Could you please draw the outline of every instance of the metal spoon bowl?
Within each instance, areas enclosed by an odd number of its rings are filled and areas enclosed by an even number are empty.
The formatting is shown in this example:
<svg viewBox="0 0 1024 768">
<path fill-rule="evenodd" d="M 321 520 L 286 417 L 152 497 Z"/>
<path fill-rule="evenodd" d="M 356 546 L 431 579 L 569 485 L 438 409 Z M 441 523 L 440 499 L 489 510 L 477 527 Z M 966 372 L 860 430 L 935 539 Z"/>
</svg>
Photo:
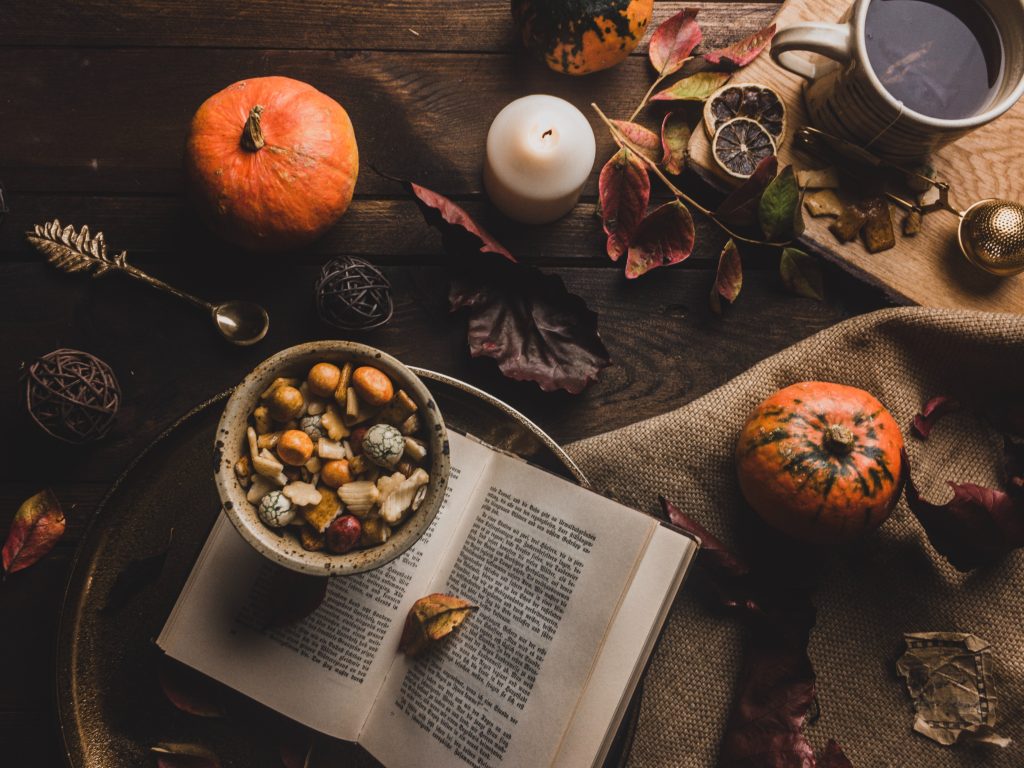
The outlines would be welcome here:
<svg viewBox="0 0 1024 768">
<path fill-rule="evenodd" d="M 269 315 L 263 307 L 252 302 L 235 300 L 223 303 L 212 307 L 212 315 L 221 336 L 231 343 L 241 346 L 249 346 L 261 341 L 267 334 L 269 327 Z"/>
</svg>

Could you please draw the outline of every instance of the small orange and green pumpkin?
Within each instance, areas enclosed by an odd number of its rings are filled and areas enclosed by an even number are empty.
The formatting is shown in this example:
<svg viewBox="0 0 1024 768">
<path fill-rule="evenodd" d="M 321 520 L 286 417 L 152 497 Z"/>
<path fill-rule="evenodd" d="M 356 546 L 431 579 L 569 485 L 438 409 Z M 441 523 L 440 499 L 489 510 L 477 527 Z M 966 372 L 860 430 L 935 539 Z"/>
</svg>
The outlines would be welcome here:
<svg viewBox="0 0 1024 768">
<path fill-rule="evenodd" d="M 627 58 L 644 36 L 652 15 L 654 0 L 512 0 L 512 14 L 525 46 L 541 57 L 552 70 L 574 75 L 582 75 L 612 67 Z"/>
<path fill-rule="evenodd" d="M 744 497 L 763 520 L 789 536 L 814 543 L 829 543 L 854 539 L 878 527 L 889 515 L 898 500 L 901 488 L 903 442 L 899 427 L 889 411 L 870 393 L 850 386 L 823 382 L 803 382 L 784 388 L 758 405 L 741 431 L 735 454 L 739 481 Z"/>
<path fill-rule="evenodd" d="M 306 83 L 285 77 L 262 77 L 237 82 L 208 98 L 195 113 L 187 140 L 185 163 L 190 191 L 202 215 L 222 238 L 250 250 L 271 251 L 299 247 L 320 236 L 346 211 L 352 199 L 358 172 L 358 151 L 352 124 L 346 111 L 336 101 Z"/>
</svg>

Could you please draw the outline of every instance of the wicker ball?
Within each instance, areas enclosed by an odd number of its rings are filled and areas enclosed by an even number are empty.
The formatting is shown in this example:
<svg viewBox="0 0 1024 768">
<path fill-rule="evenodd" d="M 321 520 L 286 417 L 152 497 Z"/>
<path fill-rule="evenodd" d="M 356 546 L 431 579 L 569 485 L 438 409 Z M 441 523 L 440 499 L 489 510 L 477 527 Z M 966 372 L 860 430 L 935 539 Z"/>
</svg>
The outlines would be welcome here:
<svg viewBox="0 0 1024 768">
<path fill-rule="evenodd" d="M 92 354 L 72 349 L 58 349 L 40 358 L 29 367 L 26 400 L 29 413 L 35 422 L 50 435 L 66 442 L 78 444 L 98 440 L 107 434 L 112 426 L 120 404 L 121 394 L 118 382 L 110 366 Z"/>
<path fill-rule="evenodd" d="M 315 300 L 319 317 L 326 323 L 342 330 L 365 330 L 378 327 L 386 323 L 393 315 L 393 304 L 390 292 L 390 283 L 378 268 L 364 260 L 352 257 L 334 258 L 324 265 L 315 286 Z"/>
</svg>

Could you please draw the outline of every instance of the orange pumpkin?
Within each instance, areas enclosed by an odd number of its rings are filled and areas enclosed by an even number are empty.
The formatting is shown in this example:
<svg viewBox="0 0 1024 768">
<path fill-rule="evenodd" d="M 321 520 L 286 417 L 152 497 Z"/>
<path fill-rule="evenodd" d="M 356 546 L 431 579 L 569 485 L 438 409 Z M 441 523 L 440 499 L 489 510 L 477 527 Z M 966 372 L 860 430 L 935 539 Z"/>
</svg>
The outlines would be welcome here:
<svg viewBox="0 0 1024 768">
<path fill-rule="evenodd" d="M 627 58 L 643 37 L 652 16 L 653 0 L 512 0 L 512 13 L 525 46 L 542 57 L 551 69 L 573 75 L 582 75 L 611 67 Z"/>
<path fill-rule="evenodd" d="M 757 406 L 742 430 L 736 448 L 737 474 L 743 495 L 756 512 L 773 527 L 793 537 L 819 543 L 853 539 L 879 526 L 888 516 L 898 500 L 901 486 L 903 440 L 897 422 L 879 401 L 868 392 L 841 384 L 805 381 L 780 390 Z"/>
<path fill-rule="evenodd" d="M 287 77 L 264 77 L 237 82 L 205 100 L 193 118 L 186 146 L 186 167 L 191 193 L 211 227 L 225 239 L 250 250 L 281 250 L 306 244 L 324 233 L 344 213 L 351 202 L 358 173 L 358 152 L 352 124 L 346 111 L 336 101 L 307 84 Z"/>
</svg>

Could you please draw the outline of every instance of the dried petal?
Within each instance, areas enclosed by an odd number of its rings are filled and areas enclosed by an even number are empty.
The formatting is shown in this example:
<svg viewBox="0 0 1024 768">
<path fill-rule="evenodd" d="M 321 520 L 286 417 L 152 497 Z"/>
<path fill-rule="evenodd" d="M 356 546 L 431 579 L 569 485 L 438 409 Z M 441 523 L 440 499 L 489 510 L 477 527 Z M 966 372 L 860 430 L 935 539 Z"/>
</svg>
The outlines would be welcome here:
<svg viewBox="0 0 1024 768">
<path fill-rule="evenodd" d="M 683 111 L 671 111 L 666 114 L 662 124 L 661 135 L 662 156 L 661 165 L 669 173 L 675 175 L 682 173 L 685 163 L 687 149 L 691 134 L 691 129 Z"/>
<path fill-rule="evenodd" d="M 416 199 L 419 207 L 428 224 L 440 230 L 445 247 L 450 250 L 489 253 L 499 255 L 512 262 L 516 261 L 512 254 L 499 243 L 485 230 L 474 221 L 465 210 L 446 197 L 412 182 L 404 182 Z"/>
<path fill-rule="evenodd" d="M 151 748 L 151 752 L 155 757 L 157 768 L 220 768 L 221 764 L 216 755 L 210 750 L 199 745 L 167 742 L 163 742 Z"/>
<path fill-rule="evenodd" d="M 766 238 L 773 241 L 789 241 L 797 230 L 796 222 L 800 212 L 800 191 L 797 184 L 793 166 L 786 166 L 766 188 L 758 205 L 758 219 L 762 230 Z"/>
<path fill-rule="evenodd" d="M 703 54 L 702 58 L 709 64 L 726 72 L 732 72 L 749 64 L 758 56 L 771 41 L 775 34 L 777 26 L 773 23 L 767 27 L 741 40 L 726 47 Z"/>
<path fill-rule="evenodd" d="M 645 157 L 654 163 L 658 162 L 661 156 L 661 141 L 657 134 L 642 125 L 632 122 L 617 120 L 611 120 L 623 141 L 629 149 Z"/>
<path fill-rule="evenodd" d="M 652 269 L 681 262 L 691 255 L 695 239 L 695 231 L 692 217 L 688 209 L 678 201 L 672 201 L 656 209 L 643 220 L 634 234 L 628 253 L 625 277 L 632 279 L 647 273 Z"/>
<path fill-rule="evenodd" d="M 679 80 L 671 86 L 651 96 L 650 101 L 704 101 L 729 80 L 730 74 L 717 72 L 701 72 Z"/>
<path fill-rule="evenodd" d="M 409 656 L 416 656 L 425 650 L 432 644 L 444 638 L 460 625 L 477 608 L 468 601 L 451 595 L 437 593 L 418 599 L 408 613 L 399 646 L 399 651 Z"/>
<path fill-rule="evenodd" d="M 960 409 L 960 401 L 948 396 L 938 396 L 929 400 L 923 407 L 921 411 L 913 417 L 911 428 L 914 434 L 923 440 L 928 438 L 934 425 L 941 417 Z"/>
<path fill-rule="evenodd" d="M 650 197 L 650 182 L 646 166 L 630 149 L 623 148 L 608 161 L 602 170 L 599 180 L 600 206 L 605 232 L 607 236 L 607 253 L 614 262 L 627 252 L 630 239 L 644 217 Z"/>
<path fill-rule="evenodd" d="M 159 674 L 159 680 L 162 691 L 169 701 L 179 710 L 192 715 L 205 718 L 220 718 L 226 714 L 223 702 L 225 690 L 221 684 L 185 665 L 166 656 L 161 659 Z"/>
<path fill-rule="evenodd" d="M 722 310 L 721 299 L 731 304 L 735 301 L 741 290 L 743 278 L 741 261 L 739 252 L 734 240 L 730 239 L 726 244 L 720 255 L 715 280 L 710 297 L 711 310 L 717 314 L 721 314 Z"/>
<path fill-rule="evenodd" d="M 46 489 L 29 498 L 21 504 L 11 524 L 6 541 L 2 550 L 2 563 L 5 576 L 33 565 L 53 548 L 65 531 L 66 521 L 58 499 L 51 489 Z"/>
<path fill-rule="evenodd" d="M 684 9 L 663 22 L 653 33 L 649 46 L 649 57 L 652 64 L 661 76 L 669 75 L 679 70 L 702 39 L 702 32 L 696 21 L 697 11 L 693 9 Z"/>
<path fill-rule="evenodd" d="M 764 191 L 775 177 L 778 169 L 778 160 L 774 154 L 761 161 L 751 176 L 725 198 L 716 211 L 714 216 L 721 222 L 731 226 L 749 226 L 756 222 L 759 202 Z"/>
<path fill-rule="evenodd" d="M 808 298 L 824 301 L 824 285 L 819 265 L 814 259 L 798 249 L 792 248 L 785 248 L 782 253 L 780 261 L 780 274 L 784 284 L 791 293 Z"/>
</svg>

